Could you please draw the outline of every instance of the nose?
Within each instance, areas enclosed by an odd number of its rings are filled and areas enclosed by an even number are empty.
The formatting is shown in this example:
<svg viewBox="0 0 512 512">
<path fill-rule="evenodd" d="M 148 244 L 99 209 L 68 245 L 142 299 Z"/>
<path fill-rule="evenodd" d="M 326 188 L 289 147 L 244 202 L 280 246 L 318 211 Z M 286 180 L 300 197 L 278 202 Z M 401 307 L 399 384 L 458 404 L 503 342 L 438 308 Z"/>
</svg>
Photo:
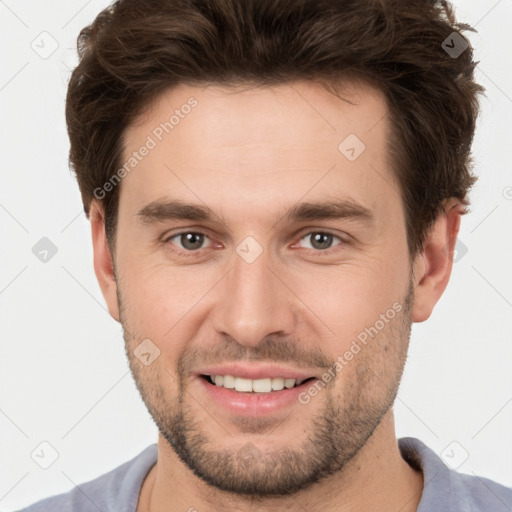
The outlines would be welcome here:
<svg viewBox="0 0 512 512">
<path fill-rule="evenodd" d="M 296 315 L 294 313 L 293 294 L 278 276 L 278 271 L 272 268 L 272 263 L 265 251 L 254 261 L 249 263 L 237 254 L 234 255 L 234 267 L 221 282 L 217 292 L 219 296 L 212 313 L 214 328 L 219 334 L 230 337 L 241 345 L 253 347 L 259 344 L 269 335 L 289 336 L 293 332 Z"/>
</svg>

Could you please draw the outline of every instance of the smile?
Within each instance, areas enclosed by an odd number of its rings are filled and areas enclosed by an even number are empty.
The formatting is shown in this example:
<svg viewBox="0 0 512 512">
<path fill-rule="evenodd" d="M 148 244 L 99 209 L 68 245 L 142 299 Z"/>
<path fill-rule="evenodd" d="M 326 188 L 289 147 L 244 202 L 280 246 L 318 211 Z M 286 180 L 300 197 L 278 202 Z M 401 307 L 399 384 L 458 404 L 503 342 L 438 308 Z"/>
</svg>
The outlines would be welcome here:
<svg viewBox="0 0 512 512">
<path fill-rule="evenodd" d="M 240 377 L 236 377 L 231 375 L 210 375 L 205 377 L 212 384 L 218 387 L 234 390 L 238 392 L 253 393 L 270 393 L 276 391 L 280 391 L 284 389 L 290 389 L 301 385 L 302 383 L 312 379 L 313 377 L 306 379 L 299 379 L 279 377 L 252 379 Z"/>
</svg>

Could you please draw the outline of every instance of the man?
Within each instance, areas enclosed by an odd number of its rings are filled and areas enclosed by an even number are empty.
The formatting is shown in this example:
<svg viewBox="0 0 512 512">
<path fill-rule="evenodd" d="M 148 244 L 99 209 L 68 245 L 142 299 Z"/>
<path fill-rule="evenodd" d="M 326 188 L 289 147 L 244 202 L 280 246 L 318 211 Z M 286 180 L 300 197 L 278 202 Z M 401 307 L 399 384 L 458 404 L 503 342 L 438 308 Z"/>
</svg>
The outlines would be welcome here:
<svg viewBox="0 0 512 512">
<path fill-rule="evenodd" d="M 480 86 L 473 81 L 472 51 L 444 1 L 240 0 L 121 0 L 105 11 L 79 37 L 80 62 L 69 83 L 66 114 L 71 145 L 70 157 L 91 223 L 95 271 L 112 318 L 122 323 L 129 363 L 142 398 L 159 429 L 158 443 L 115 470 L 66 494 L 44 500 L 26 510 L 179 511 L 255 510 L 320 511 L 506 511 L 512 506 L 512 490 L 488 480 L 454 473 L 418 439 L 396 440 L 392 409 L 407 354 L 411 323 L 425 321 L 446 288 L 452 268 L 452 253 L 473 178 L 469 164 Z"/>
</svg>

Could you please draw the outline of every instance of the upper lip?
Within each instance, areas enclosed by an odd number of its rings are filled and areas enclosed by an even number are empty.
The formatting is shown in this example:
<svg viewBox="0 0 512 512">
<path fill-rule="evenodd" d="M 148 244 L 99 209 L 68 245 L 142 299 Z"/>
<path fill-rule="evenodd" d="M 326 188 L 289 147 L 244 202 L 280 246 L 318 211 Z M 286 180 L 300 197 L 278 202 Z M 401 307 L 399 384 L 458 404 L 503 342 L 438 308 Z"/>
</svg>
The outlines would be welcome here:
<svg viewBox="0 0 512 512">
<path fill-rule="evenodd" d="M 304 380 L 315 376 L 313 372 L 307 372 L 283 366 L 269 364 L 255 363 L 229 363 L 210 366 L 198 369 L 195 373 L 198 375 L 221 376 L 230 375 L 234 377 L 238 377 L 255 380 L 266 378 L 280 377 L 288 379 Z"/>
</svg>

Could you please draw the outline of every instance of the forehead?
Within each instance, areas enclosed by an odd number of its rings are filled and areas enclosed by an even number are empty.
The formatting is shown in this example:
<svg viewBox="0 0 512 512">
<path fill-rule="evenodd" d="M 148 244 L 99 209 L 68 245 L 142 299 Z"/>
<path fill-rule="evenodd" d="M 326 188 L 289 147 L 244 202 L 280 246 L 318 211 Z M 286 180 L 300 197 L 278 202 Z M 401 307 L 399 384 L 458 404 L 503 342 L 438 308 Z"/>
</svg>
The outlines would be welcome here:
<svg viewBox="0 0 512 512">
<path fill-rule="evenodd" d="M 380 91 L 361 83 L 345 84 L 338 98 L 319 84 L 310 82 L 295 82 L 268 87 L 178 86 L 163 93 L 152 102 L 148 109 L 125 133 L 124 163 L 128 162 L 134 151 L 140 154 L 122 182 L 121 204 L 133 210 L 164 196 L 196 202 L 213 202 L 212 207 L 221 206 L 226 214 L 230 208 L 252 207 L 263 213 L 297 202 L 302 196 L 312 201 L 324 197 L 347 197 L 371 209 L 385 206 L 383 199 L 388 193 L 396 203 L 398 186 L 388 163 L 388 126 L 386 102 Z M 139 152 L 145 146 L 151 149 Z M 243 206 L 238 198 L 244 198 Z"/>
<path fill-rule="evenodd" d="M 264 144 L 297 151 L 308 139 L 315 147 L 321 141 L 330 146 L 345 134 L 352 133 L 366 140 L 384 133 L 387 126 L 386 119 L 387 109 L 384 97 L 380 91 L 362 82 L 352 82 L 344 83 L 338 96 L 329 92 L 318 82 L 295 82 L 264 87 L 214 85 L 199 87 L 188 86 L 183 84 L 170 89 L 156 97 L 148 106 L 146 110 L 125 133 L 127 146 L 132 148 L 142 142 L 141 138 L 151 133 L 158 143 L 179 143 L 189 149 L 191 145 L 201 144 L 201 149 L 223 153 L 220 147 Z M 381 129 L 371 133 L 378 123 Z M 373 145 L 382 141 L 372 140 Z M 279 130 L 286 124 L 287 130 Z"/>
</svg>

